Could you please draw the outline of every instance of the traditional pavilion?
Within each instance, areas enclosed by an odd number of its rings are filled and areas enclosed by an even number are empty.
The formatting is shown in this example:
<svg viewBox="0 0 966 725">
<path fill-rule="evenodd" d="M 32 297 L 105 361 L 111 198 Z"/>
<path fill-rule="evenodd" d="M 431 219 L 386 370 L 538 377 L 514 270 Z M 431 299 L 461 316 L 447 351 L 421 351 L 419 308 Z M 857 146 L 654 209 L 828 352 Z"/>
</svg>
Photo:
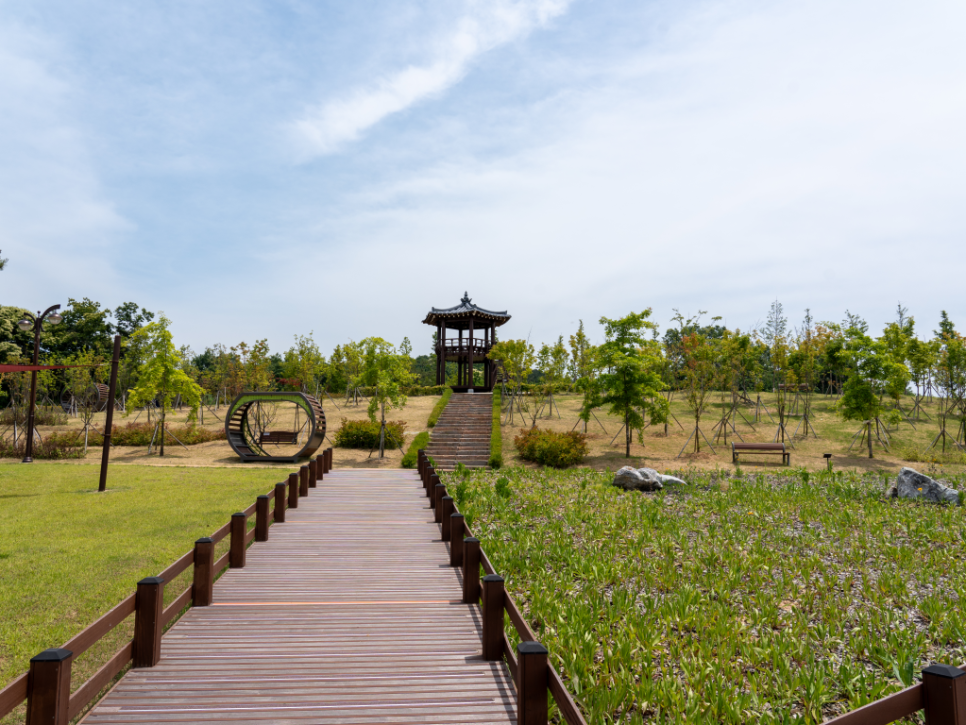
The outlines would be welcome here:
<svg viewBox="0 0 966 725">
<path fill-rule="evenodd" d="M 454 391 L 463 392 L 470 390 L 491 391 L 495 381 L 495 364 L 486 357 L 496 340 L 496 328 L 508 322 L 510 318 L 506 311 L 496 312 L 483 309 L 473 304 L 466 292 L 459 305 L 444 309 L 432 308 L 423 322 L 436 327 L 437 385 L 445 384 L 445 362 L 457 362 L 457 384 L 453 386 Z M 475 386 L 472 372 L 476 362 L 483 363 L 483 386 Z M 447 336 L 447 330 L 457 330 L 457 336 Z"/>
</svg>

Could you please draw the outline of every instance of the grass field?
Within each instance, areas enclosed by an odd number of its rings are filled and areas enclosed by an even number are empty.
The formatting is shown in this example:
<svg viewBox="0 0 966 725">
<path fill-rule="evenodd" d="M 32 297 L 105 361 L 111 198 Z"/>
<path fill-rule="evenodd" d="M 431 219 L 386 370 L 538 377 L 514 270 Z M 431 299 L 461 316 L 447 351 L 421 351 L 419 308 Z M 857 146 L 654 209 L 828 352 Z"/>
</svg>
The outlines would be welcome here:
<svg viewBox="0 0 966 725">
<path fill-rule="evenodd" d="M 281 478 L 279 471 L 260 469 L 210 469 L 127 466 L 112 474 L 110 491 L 97 494 L 98 466 L 35 462 L 30 465 L 0 464 L 0 614 L 0 686 L 27 669 L 30 658 L 46 648 L 59 646 L 133 592 L 138 579 L 155 575 L 192 547 L 194 540 L 224 525 L 232 513 L 245 508 Z M 78 686 L 132 634 L 132 617 L 113 637 L 84 655 L 74 666 L 74 687 Z M 188 585 L 189 571 L 166 588 L 167 603 Z M 227 537 L 217 553 L 227 547 Z"/>
<path fill-rule="evenodd" d="M 583 468 L 560 472 L 516 468 L 497 472 L 476 471 L 461 489 L 456 474 L 446 476 L 450 489 L 494 564 L 593 723 L 766 722 L 817 722 L 896 690 L 932 661 L 959 665 L 966 660 L 966 612 L 959 604 L 966 596 L 962 553 L 966 531 L 963 508 L 882 499 L 883 481 L 877 474 L 838 473 L 831 477 L 801 471 L 745 473 L 679 470 L 690 486 L 670 486 L 658 493 L 623 492 L 609 485 L 612 476 Z M 498 497 L 493 484 L 502 475 L 509 480 L 510 497 Z M 966 478 L 961 474 L 949 482 L 964 490 Z"/>
</svg>

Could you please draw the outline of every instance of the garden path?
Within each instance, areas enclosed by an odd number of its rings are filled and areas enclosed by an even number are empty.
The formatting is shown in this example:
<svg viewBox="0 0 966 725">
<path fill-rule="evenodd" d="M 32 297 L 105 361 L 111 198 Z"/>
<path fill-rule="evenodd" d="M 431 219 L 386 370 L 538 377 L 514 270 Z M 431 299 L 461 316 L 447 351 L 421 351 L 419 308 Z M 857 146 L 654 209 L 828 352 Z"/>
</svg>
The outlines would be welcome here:
<svg viewBox="0 0 966 725">
<path fill-rule="evenodd" d="M 430 443 L 425 452 L 434 460 L 436 469 L 442 471 L 452 471 L 458 462 L 469 468 L 480 468 L 488 466 L 492 429 L 492 415 L 493 397 L 491 393 L 454 393 L 444 408 L 435 427 L 431 430 Z"/>
<path fill-rule="evenodd" d="M 503 663 L 482 661 L 480 607 L 462 604 L 461 573 L 448 565 L 449 556 L 419 478 L 415 471 L 350 469 L 328 472 L 315 490 L 286 513 L 286 523 L 271 525 L 269 541 L 248 548 L 246 567 L 228 570 L 215 584 L 213 605 L 191 608 L 162 638 L 161 660 L 156 667 L 129 671 L 82 721 L 90 725 L 129 723 L 398 723 L 506 723 L 516 721 L 515 689 Z"/>
</svg>

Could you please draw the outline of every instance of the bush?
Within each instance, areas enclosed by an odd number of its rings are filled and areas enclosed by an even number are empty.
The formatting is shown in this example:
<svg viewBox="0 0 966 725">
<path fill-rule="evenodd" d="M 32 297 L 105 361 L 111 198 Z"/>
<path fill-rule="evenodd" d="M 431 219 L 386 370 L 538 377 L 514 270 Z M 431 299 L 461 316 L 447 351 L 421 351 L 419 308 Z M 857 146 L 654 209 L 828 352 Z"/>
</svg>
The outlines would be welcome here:
<svg viewBox="0 0 966 725">
<path fill-rule="evenodd" d="M 441 398 L 434 407 L 429 417 L 427 425 L 431 428 L 436 425 L 441 414 L 452 395 L 452 388 L 446 388 L 443 393 Z"/>
<path fill-rule="evenodd" d="M 342 418 L 342 426 L 335 432 L 334 441 L 336 447 L 362 449 L 370 450 L 378 446 L 381 424 L 370 420 L 352 421 Z M 403 444 L 406 423 L 398 421 L 386 421 L 385 449 L 392 449 L 401 448 Z"/>
<path fill-rule="evenodd" d="M 493 390 L 493 396 L 491 446 L 490 457 L 488 463 L 491 469 L 497 469 L 501 468 L 503 464 L 502 453 L 502 440 L 501 419 L 502 415 L 501 394 L 500 390 Z"/>
<path fill-rule="evenodd" d="M 55 460 L 76 459 L 84 457 L 84 451 L 82 446 L 60 440 L 54 435 L 39 440 L 35 439 L 32 452 L 32 458 L 39 460 Z M 24 458 L 26 441 L 21 437 L 15 448 L 9 440 L 0 439 L 0 458 Z"/>
<path fill-rule="evenodd" d="M 523 430 L 515 437 L 514 443 L 521 458 L 547 466 L 558 468 L 564 468 L 581 463 L 587 454 L 586 435 L 579 432 L 559 433 L 551 430 L 531 429 Z"/>
<path fill-rule="evenodd" d="M 418 459 L 418 453 L 419 449 L 425 449 L 428 445 L 430 441 L 430 437 L 428 432 L 424 431 L 415 436 L 402 460 L 402 467 L 412 469 L 417 467 Z"/>
<path fill-rule="evenodd" d="M 68 415 L 61 409 L 47 406 L 41 407 L 39 406 L 35 408 L 35 426 L 62 426 L 68 424 Z M 14 408 L 5 408 L 0 413 L 0 423 L 5 424 L 12 424 L 14 421 Z M 24 425 L 27 417 L 27 407 L 25 406 L 19 412 L 18 421 L 18 425 Z"/>
<path fill-rule="evenodd" d="M 112 446 L 126 446 L 131 447 L 148 446 L 155 434 L 156 423 L 132 423 L 122 426 L 112 425 Z M 167 430 L 179 441 L 186 445 L 192 445 L 226 439 L 226 434 L 223 428 L 213 430 L 194 425 L 187 425 L 178 427 L 167 426 Z M 83 435 L 79 430 L 52 434 L 51 438 L 66 444 L 78 444 L 83 442 Z M 95 430 L 91 430 L 88 437 L 88 446 L 103 446 L 103 436 Z"/>
</svg>

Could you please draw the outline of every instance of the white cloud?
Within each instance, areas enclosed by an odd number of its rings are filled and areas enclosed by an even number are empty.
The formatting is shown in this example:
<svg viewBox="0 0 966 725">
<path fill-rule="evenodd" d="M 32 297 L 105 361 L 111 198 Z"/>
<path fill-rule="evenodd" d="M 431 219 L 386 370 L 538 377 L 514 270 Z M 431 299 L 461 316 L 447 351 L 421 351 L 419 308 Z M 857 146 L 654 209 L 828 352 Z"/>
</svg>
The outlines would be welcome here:
<svg viewBox="0 0 966 725">
<path fill-rule="evenodd" d="M 347 143 L 356 140 L 367 130 L 388 116 L 399 112 L 418 102 L 443 92 L 461 79 L 474 59 L 492 49 L 525 36 L 565 11 L 571 0 L 473 0 L 449 35 L 437 42 L 433 59 L 428 63 L 410 66 L 387 75 L 370 87 L 357 89 L 340 98 L 322 103 L 291 124 L 309 154 L 320 155 L 332 153 Z"/>
<path fill-rule="evenodd" d="M 64 303 L 67 296 L 84 296 L 91 280 L 110 284 L 113 279 L 113 246 L 118 234 L 130 226 L 104 197 L 82 134 L 70 121 L 74 89 L 50 70 L 50 60 L 58 51 L 40 36 L 8 23 L 0 35 L 0 94 L 4 109 L 0 117 L 0 247 L 11 261 L 2 278 L 4 298 L 23 304 L 43 305 L 52 292 Z"/>
</svg>

